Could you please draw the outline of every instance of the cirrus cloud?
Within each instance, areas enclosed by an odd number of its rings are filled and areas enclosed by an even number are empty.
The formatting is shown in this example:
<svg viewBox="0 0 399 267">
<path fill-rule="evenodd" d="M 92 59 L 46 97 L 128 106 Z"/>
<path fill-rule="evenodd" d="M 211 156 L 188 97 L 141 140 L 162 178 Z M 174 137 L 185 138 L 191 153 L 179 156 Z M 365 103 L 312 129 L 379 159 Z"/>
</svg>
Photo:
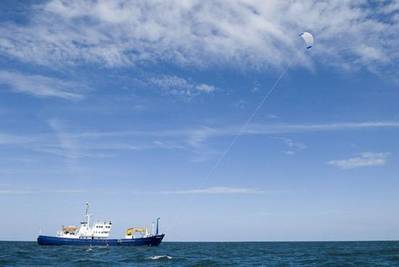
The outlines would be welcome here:
<svg viewBox="0 0 399 267">
<path fill-rule="evenodd" d="M 15 92 L 23 93 L 33 95 L 39 97 L 54 97 L 66 99 L 71 100 L 77 100 L 83 98 L 83 91 L 88 90 L 83 86 L 75 82 L 67 81 L 55 78 L 39 75 L 24 74 L 24 73 L 5 71 L 0 71 L 0 85 Z"/>
<path fill-rule="evenodd" d="M 345 170 L 347 169 L 351 169 L 363 167 L 377 166 L 381 166 L 385 165 L 390 154 L 388 153 L 387 153 L 364 152 L 359 155 L 358 156 L 346 159 L 338 160 L 332 160 L 326 163 L 328 163 L 328 164 Z"/>
<path fill-rule="evenodd" d="M 164 75 L 160 76 L 155 76 L 147 79 L 147 85 L 151 86 L 161 90 L 161 92 L 165 94 L 170 95 L 185 97 L 189 98 L 203 93 L 207 94 L 212 92 L 216 90 L 215 86 L 202 83 L 196 83 L 180 77 L 173 75 Z"/>
<path fill-rule="evenodd" d="M 206 188 L 190 189 L 185 190 L 165 191 L 160 192 L 163 194 L 172 194 L 182 195 L 203 194 L 263 194 L 266 192 L 265 191 L 257 189 L 252 188 L 234 187 L 225 187 L 219 186 L 221 187 L 210 187 Z"/>
<path fill-rule="evenodd" d="M 26 62 L 51 66 L 76 64 L 88 62 L 108 66 L 131 66 L 139 64 L 164 62 L 181 65 L 202 66 L 226 64 L 241 68 L 279 68 L 289 66 L 311 66 L 313 60 L 346 69 L 365 67 L 372 71 L 389 70 L 395 69 L 389 64 L 396 64 L 399 54 L 396 48 L 399 44 L 399 35 L 397 29 L 397 19 L 398 5 L 391 1 L 372 3 L 366 0 L 284 1 L 275 0 L 269 1 L 251 0 L 229 1 L 202 1 L 198 0 L 184 1 L 149 1 L 141 0 L 95 1 L 91 0 L 77 1 L 53 0 L 34 6 L 26 16 L 27 21 L 23 24 L 5 20 L 0 23 L 0 54 Z M 316 37 L 316 45 L 311 55 L 302 53 L 297 34 L 305 30 L 312 32 Z"/>
</svg>

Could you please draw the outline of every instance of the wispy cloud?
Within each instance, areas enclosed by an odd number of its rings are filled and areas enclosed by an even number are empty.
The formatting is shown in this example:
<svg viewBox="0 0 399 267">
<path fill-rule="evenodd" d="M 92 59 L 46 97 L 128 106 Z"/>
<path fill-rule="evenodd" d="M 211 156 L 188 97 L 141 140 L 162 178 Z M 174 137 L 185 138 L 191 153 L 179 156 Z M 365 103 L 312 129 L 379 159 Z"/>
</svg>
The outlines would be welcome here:
<svg viewBox="0 0 399 267">
<path fill-rule="evenodd" d="M 40 75 L 22 74 L 24 73 L 5 71 L 0 71 L 0 85 L 6 86 L 6 88 L 15 92 L 24 93 L 40 97 L 53 97 L 62 98 L 70 100 L 75 100 L 83 98 L 82 92 L 85 87 L 77 83 L 54 78 L 52 78 Z"/>
<path fill-rule="evenodd" d="M 207 187 L 209 188 L 188 189 L 184 190 L 166 191 L 161 191 L 162 194 L 172 194 L 183 195 L 204 194 L 262 194 L 266 193 L 266 191 L 253 188 L 231 187 Z"/>
<path fill-rule="evenodd" d="M 269 119 L 274 120 L 279 118 L 279 116 L 274 114 L 268 114 L 267 117 Z"/>
<path fill-rule="evenodd" d="M 147 82 L 150 86 L 160 90 L 163 94 L 185 97 L 191 98 L 192 97 L 203 93 L 207 94 L 212 92 L 216 90 L 216 87 L 214 86 L 202 83 L 198 83 L 173 75 L 164 75 L 148 78 Z"/>
<path fill-rule="evenodd" d="M 359 155 L 351 158 L 339 160 L 332 160 L 328 162 L 326 162 L 330 165 L 337 167 L 341 169 L 350 169 L 363 167 L 376 166 L 381 166 L 385 165 L 390 154 L 388 153 L 387 153 L 364 152 Z"/>
<path fill-rule="evenodd" d="M 331 123 L 309 124 L 284 124 L 282 123 L 278 124 L 274 123 L 266 124 L 252 124 L 242 131 L 240 135 L 266 135 L 283 134 L 309 132 L 320 132 L 343 131 L 367 129 L 380 129 L 399 128 L 399 122 L 395 121 L 372 121 L 368 122 L 347 122 Z M 193 143 L 198 143 L 206 140 L 209 138 L 228 136 L 235 136 L 241 128 L 240 126 L 225 126 L 227 127 L 219 128 L 203 127 L 191 131 L 190 135 Z"/>
<path fill-rule="evenodd" d="M 309 124 L 287 124 L 279 123 L 257 124 L 251 124 L 245 129 L 241 131 L 241 136 L 262 135 L 268 135 L 272 136 L 278 134 L 286 134 L 312 132 L 352 131 L 370 129 L 394 129 L 399 128 L 399 122 L 395 121 L 370 121 L 368 122 L 347 122 L 331 123 Z M 234 136 L 241 130 L 241 125 L 234 125 L 236 126 L 214 127 L 202 127 L 194 129 L 185 129 L 170 131 L 159 131 L 155 133 L 156 135 L 173 136 L 183 136 L 189 145 L 195 148 L 200 148 L 207 141 L 212 138 L 221 138 L 230 136 Z M 287 146 L 292 148 L 297 151 L 305 149 L 306 145 L 300 142 L 296 142 L 288 138 L 282 137 L 277 138 L 283 140 Z"/>
<path fill-rule="evenodd" d="M 195 86 L 196 90 L 197 90 L 201 92 L 208 93 L 214 92 L 216 89 L 216 87 L 211 85 L 205 84 L 198 84 Z"/>
<path fill-rule="evenodd" d="M 80 151 L 80 146 L 76 139 L 71 137 L 66 131 L 65 129 L 65 125 L 60 120 L 56 119 L 53 119 L 49 121 L 49 125 L 54 132 L 56 137 L 59 142 L 59 148 L 61 148 L 61 150 L 65 155 L 65 157 L 69 159 L 73 159 L 78 158 L 80 154 L 79 149 Z"/>
<path fill-rule="evenodd" d="M 395 121 L 368 121 L 364 122 L 345 122 L 331 123 L 309 124 L 252 124 L 249 128 L 248 126 L 247 134 L 257 134 L 280 133 L 308 132 L 336 131 L 351 130 L 369 129 L 378 128 L 399 128 L 399 122 Z"/>
<path fill-rule="evenodd" d="M 28 144 L 37 141 L 37 137 L 24 136 L 7 133 L 0 133 L 0 145 L 19 145 Z"/>
<path fill-rule="evenodd" d="M 0 145 L 16 146 L 42 153 L 48 153 L 64 157 L 72 162 L 79 158 L 101 158 L 112 157 L 123 151 L 138 151 L 154 149 L 183 150 L 192 152 L 196 161 L 203 161 L 214 157 L 220 154 L 219 148 L 212 145 L 210 141 L 217 138 L 230 138 L 236 135 L 240 129 L 240 125 L 233 125 L 221 127 L 199 127 L 175 129 L 150 129 L 144 130 L 130 129 L 115 131 L 88 130 L 80 131 L 67 125 L 58 119 L 48 121 L 52 132 L 35 135 L 25 135 L 5 133 L 0 133 Z M 315 132 L 353 131 L 379 129 L 399 129 L 399 122 L 393 121 L 374 121 L 369 122 L 349 122 L 314 124 L 281 124 L 277 123 L 257 124 L 251 124 L 241 133 L 241 137 L 250 136 L 269 136 L 277 140 L 282 140 L 288 148 L 286 154 L 293 154 L 307 148 L 306 144 L 284 136 L 289 134 Z"/>
<path fill-rule="evenodd" d="M 41 190 L 39 189 L 35 190 L 31 189 L 27 190 L 15 189 L 0 189 L 0 195 L 23 195 L 40 194 L 45 193 L 64 194 L 70 194 L 83 193 L 87 192 L 85 190 L 69 189 L 63 189 L 45 190 Z"/>
<path fill-rule="evenodd" d="M 2 22 L 0 29 L 0 53 L 24 61 L 51 66 L 77 64 L 84 62 L 98 63 L 107 66 L 128 66 L 150 63 L 164 62 L 189 66 L 205 66 L 211 64 L 227 64 L 238 67 L 267 68 L 279 68 L 283 66 L 309 66 L 313 60 L 348 69 L 363 66 L 375 70 L 396 62 L 399 56 L 396 52 L 399 41 L 396 25 L 398 5 L 382 1 L 372 4 L 365 1 L 350 0 L 346 1 L 319 1 L 315 0 L 305 1 L 296 0 L 290 1 L 271 0 L 267 1 L 204 1 L 200 0 L 186 1 L 132 1 L 128 0 L 114 1 L 73 1 L 51 0 L 33 7 L 24 25 L 9 21 Z M 302 53 L 302 46 L 297 37 L 304 29 L 316 35 L 316 45 L 312 52 L 312 59 Z"/>
<path fill-rule="evenodd" d="M 217 186 L 215 187 L 209 187 L 193 189 L 176 190 L 166 191 L 141 191 L 133 192 L 129 191 L 130 193 L 140 195 L 150 195 L 154 194 L 159 195 L 159 194 L 166 195 L 228 195 L 243 194 L 248 195 L 263 194 L 267 194 L 282 193 L 286 191 L 266 191 L 255 188 L 237 187 Z M 76 194 L 92 192 L 101 193 L 115 193 L 117 192 L 107 189 L 101 190 L 97 189 L 89 191 L 85 190 L 77 189 L 51 189 L 47 190 L 35 189 L 0 189 L 0 195 L 23 195 L 46 194 Z M 127 192 L 121 191 L 117 191 L 120 193 L 125 193 Z"/>
<path fill-rule="evenodd" d="M 299 152 L 307 148 L 307 145 L 301 142 L 295 141 L 294 140 L 289 138 L 285 138 L 279 137 L 278 139 L 282 140 L 286 145 L 288 148 L 284 153 L 288 155 L 294 155 Z"/>
<path fill-rule="evenodd" d="M 34 194 L 35 192 L 36 191 L 26 190 L 0 190 L 0 195 L 21 195 Z"/>
</svg>

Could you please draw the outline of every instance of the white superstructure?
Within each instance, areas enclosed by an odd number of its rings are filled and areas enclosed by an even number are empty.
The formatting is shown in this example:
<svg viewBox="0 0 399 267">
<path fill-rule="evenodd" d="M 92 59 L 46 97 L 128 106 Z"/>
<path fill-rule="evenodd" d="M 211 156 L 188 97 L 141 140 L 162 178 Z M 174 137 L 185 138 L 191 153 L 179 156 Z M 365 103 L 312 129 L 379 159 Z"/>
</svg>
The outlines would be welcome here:
<svg viewBox="0 0 399 267">
<path fill-rule="evenodd" d="M 75 226 L 63 226 L 62 230 L 57 233 L 57 237 L 67 238 L 90 239 L 104 239 L 108 238 L 111 230 L 112 225 L 112 221 L 98 222 L 94 223 L 94 225 L 90 226 L 90 220 L 91 216 L 89 213 L 89 205 L 90 204 L 86 203 L 86 208 L 85 221 L 81 222 L 79 227 Z"/>
</svg>

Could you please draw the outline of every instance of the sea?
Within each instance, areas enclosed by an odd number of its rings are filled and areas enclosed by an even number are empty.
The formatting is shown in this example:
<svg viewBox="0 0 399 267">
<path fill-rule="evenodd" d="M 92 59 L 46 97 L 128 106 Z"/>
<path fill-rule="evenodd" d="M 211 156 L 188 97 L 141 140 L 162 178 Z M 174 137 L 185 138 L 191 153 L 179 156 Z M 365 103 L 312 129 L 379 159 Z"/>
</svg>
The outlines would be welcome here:
<svg viewBox="0 0 399 267">
<path fill-rule="evenodd" d="M 372 242 L 164 242 L 158 247 L 87 247 L 65 246 L 54 247 L 50 246 L 40 246 L 33 242 L 0 242 L 0 266 L 399 266 L 399 242 L 393 241 L 376 241 Z"/>
</svg>

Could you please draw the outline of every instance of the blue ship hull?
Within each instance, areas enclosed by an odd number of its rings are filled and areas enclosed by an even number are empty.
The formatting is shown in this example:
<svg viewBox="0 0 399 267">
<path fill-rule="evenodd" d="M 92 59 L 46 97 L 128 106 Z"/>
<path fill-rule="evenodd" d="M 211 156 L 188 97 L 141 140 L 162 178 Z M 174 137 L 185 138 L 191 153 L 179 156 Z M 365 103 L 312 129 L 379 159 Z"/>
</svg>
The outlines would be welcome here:
<svg viewBox="0 0 399 267">
<path fill-rule="evenodd" d="M 164 237 L 164 233 L 160 235 L 155 235 L 150 237 L 130 239 L 76 239 L 48 236 L 40 235 L 37 239 L 38 245 L 71 245 L 94 246 L 158 246 L 161 242 Z"/>
</svg>

